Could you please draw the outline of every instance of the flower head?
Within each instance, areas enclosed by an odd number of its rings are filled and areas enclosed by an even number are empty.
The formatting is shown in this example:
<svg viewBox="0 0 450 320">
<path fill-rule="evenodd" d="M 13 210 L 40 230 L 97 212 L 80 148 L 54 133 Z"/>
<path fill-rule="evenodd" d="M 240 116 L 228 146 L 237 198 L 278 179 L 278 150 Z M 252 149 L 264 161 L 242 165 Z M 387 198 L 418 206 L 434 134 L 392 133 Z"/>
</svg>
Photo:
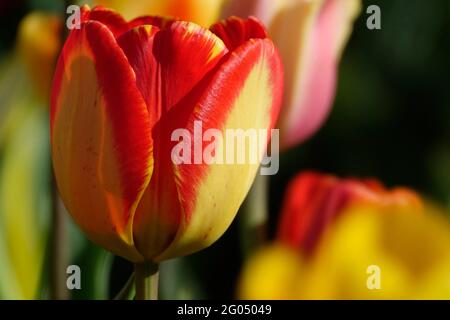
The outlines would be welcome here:
<svg viewBox="0 0 450 320">
<path fill-rule="evenodd" d="M 51 124 L 52 156 L 57 184 L 66 207 L 81 227 L 94 242 L 132 261 L 151 260 L 157 261 L 197 251 L 211 244 L 221 236 L 232 221 L 252 182 L 259 164 L 228 165 L 212 164 L 177 164 L 172 161 L 171 153 L 176 143 L 171 139 L 173 131 L 181 127 L 193 133 L 195 123 L 201 122 L 204 130 L 211 128 L 223 131 L 229 128 L 273 128 L 279 112 L 282 87 L 282 66 L 276 49 L 258 20 L 233 18 L 218 24 L 207 30 L 193 23 L 154 17 L 143 17 L 127 22 L 115 12 L 102 8 L 90 9 L 83 7 L 81 28 L 72 31 L 65 45 L 57 66 L 52 95 Z"/>
</svg>

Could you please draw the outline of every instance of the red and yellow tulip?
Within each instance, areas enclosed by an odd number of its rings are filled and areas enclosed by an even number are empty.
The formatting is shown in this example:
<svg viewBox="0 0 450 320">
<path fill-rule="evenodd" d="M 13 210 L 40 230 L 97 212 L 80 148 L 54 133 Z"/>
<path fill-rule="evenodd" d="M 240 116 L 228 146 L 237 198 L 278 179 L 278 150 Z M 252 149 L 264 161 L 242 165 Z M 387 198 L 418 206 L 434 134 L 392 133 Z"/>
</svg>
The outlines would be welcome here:
<svg viewBox="0 0 450 320">
<path fill-rule="evenodd" d="M 304 253 L 312 252 L 325 231 L 342 213 L 347 208 L 358 205 L 367 205 L 372 207 L 393 208 L 397 211 L 419 212 L 423 209 L 420 197 L 412 191 L 401 187 L 388 190 L 375 179 L 341 179 L 335 176 L 312 172 L 305 172 L 294 178 L 290 183 L 286 193 L 278 230 L 278 240 L 299 249 Z"/>
<path fill-rule="evenodd" d="M 223 16 L 234 15 L 245 17 L 251 15 L 255 16 L 267 26 L 271 37 L 279 49 L 285 68 L 285 90 L 279 124 L 281 137 L 281 146 L 285 148 L 293 146 L 304 141 L 314 134 L 321 126 L 328 116 L 334 99 L 339 61 L 343 50 L 352 30 L 353 23 L 360 11 L 360 0 L 230 0 L 224 11 Z"/>
<path fill-rule="evenodd" d="M 277 49 L 267 37 L 264 27 L 255 19 L 231 19 L 215 25 L 209 31 L 191 22 L 167 20 L 162 18 L 144 17 L 127 22 L 119 15 L 110 10 L 99 8 L 91 10 L 83 7 L 81 28 L 70 33 L 58 62 L 52 94 L 51 115 L 51 136 L 53 165 L 59 191 L 68 210 L 92 241 L 134 262 L 146 260 L 158 261 L 194 252 L 206 247 L 219 238 L 231 223 L 257 172 L 258 164 L 230 165 L 210 164 L 174 164 L 171 160 L 171 151 L 176 142 L 171 141 L 171 133 L 178 128 L 185 128 L 192 132 L 195 121 L 201 121 L 204 129 L 271 129 L 276 122 L 281 102 L 283 72 Z"/>
<path fill-rule="evenodd" d="M 450 225 L 448 218 L 431 205 L 427 204 L 413 191 L 402 188 L 387 190 L 377 182 L 372 180 L 340 179 L 332 176 L 306 172 L 294 179 L 287 191 L 276 243 L 264 248 L 252 257 L 243 270 L 239 288 L 239 297 L 247 299 L 448 299 L 450 295 Z"/>
</svg>

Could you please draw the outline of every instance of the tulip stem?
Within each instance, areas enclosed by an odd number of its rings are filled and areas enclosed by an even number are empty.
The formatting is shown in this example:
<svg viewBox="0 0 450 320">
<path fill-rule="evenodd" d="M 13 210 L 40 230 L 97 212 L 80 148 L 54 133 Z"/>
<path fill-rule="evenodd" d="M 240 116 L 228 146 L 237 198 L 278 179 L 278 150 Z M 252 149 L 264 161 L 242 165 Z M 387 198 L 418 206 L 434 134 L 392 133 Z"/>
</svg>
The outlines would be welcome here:
<svg viewBox="0 0 450 320">
<path fill-rule="evenodd" d="M 129 300 L 133 298 L 135 294 L 135 277 L 134 272 L 129 278 L 124 286 L 120 291 L 114 298 L 114 300 Z"/>
<path fill-rule="evenodd" d="M 65 212 L 63 210 L 63 206 L 60 201 L 57 191 L 56 183 L 54 177 L 52 179 L 52 215 L 50 245 L 50 298 L 54 300 L 65 300 L 69 298 L 69 293 L 66 286 L 66 272 L 68 256 L 67 235 L 65 216 Z M 60 35 L 62 44 L 64 42 L 67 36 L 67 28 L 63 28 Z M 62 17 L 66 15 L 65 9 L 70 5 L 70 1 L 66 1 L 66 5 L 62 13 Z"/>
<path fill-rule="evenodd" d="M 267 197 L 269 183 L 268 176 L 258 174 L 255 179 L 253 184 L 245 200 L 241 209 L 240 222 L 240 229 L 242 248 L 243 257 L 247 257 L 264 243 L 266 239 L 267 233 L 268 209 Z"/>
<path fill-rule="evenodd" d="M 159 265 L 153 262 L 145 261 L 147 262 L 135 263 L 135 278 L 136 296 L 136 300 L 158 300 L 158 287 L 159 269 Z"/>
</svg>

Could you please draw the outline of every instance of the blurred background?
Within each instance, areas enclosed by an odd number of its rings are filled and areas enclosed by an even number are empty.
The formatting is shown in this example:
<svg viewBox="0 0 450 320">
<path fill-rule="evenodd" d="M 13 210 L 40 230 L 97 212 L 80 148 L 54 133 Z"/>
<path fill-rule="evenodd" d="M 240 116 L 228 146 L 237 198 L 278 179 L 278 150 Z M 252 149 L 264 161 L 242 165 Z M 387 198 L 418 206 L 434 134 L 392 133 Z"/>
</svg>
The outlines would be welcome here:
<svg viewBox="0 0 450 320">
<path fill-rule="evenodd" d="M 273 237 L 284 192 L 289 179 L 301 170 L 314 169 L 343 176 L 376 177 L 389 186 L 402 185 L 415 189 L 435 201 L 450 208 L 450 2 L 446 0 L 364 0 L 363 11 L 357 21 L 340 65 L 339 82 L 335 103 L 329 119 L 318 133 L 307 142 L 282 154 L 279 173 L 270 178 L 270 213 L 269 234 Z M 42 231 L 48 229 L 52 199 L 51 171 L 48 150 L 46 105 L 36 107 L 43 112 L 23 112 L 7 122 L 7 103 L 15 93 L 18 105 L 28 103 L 22 99 L 27 93 L 19 64 L 14 66 L 15 41 L 20 21 L 28 13 L 34 10 L 42 10 L 63 15 L 65 11 L 65 2 L 56 0 L 28 0 L 14 1 L 0 0 L 0 171 L 0 201 L 14 200 L 23 203 L 31 202 L 30 206 L 41 213 L 37 222 Z M 231 298 L 235 296 L 235 285 L 242 263 L 239 244 L 238 218 L 218 242 L 200 253 L 163 263 L 161 297 L 180 298 Z M 69 224 L 67 235 L 72 247 L 67 253 L 69 264 L 79 264 L 83 272 L 83 289 L 71 291 L 72 298 L 105 298 L 115 296 L 132 272 L 132 264 L 107 253 L 88 242 L 70 222 L 70 218 L 66 217 Z M 21 141 L 42 152 L 32 158 L 15 145 L 15 135 L 9 134 L 5 126 L 14 126 L 14 121 L 24 123 L 37 119 L 35 124 L 17 131 Z M 382 30 L 367 30 L 365 8 L 371 4 L 380 5 L 382 12 Z M 4 264 L 0 268 L 0 299 L 9 297 L 3 275 L 9 272 Z M 44 275 L 48 261 L 35 262 Z M 41 299 L 47 297 L 46 281 L 42 281 Z M 6 243 L 8 232 L 1 231 L 0 242 Z M 19 182 L 27 179 L 31 182 L 23 190 Z M 32 172 L 34 177 L 21 177 L 24 172 Z M 6 72 L 18 77 L 5 79 Z M 8 178 L 15 169 L 19 173 Z M 0 204 L 0 210 L 6 210 L 4 205 Z"/>
</svg>

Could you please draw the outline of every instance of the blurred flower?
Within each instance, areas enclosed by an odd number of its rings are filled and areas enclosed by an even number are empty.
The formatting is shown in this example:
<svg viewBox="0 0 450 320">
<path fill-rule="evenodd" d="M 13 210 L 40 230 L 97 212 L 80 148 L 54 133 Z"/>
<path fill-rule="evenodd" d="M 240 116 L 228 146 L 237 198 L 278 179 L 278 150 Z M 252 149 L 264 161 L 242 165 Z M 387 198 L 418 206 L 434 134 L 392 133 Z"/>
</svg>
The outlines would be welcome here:
<svg viewBox="0 0 450 320">
<path fill-rule="evenodd" d="M 230 165 L 198 165 L 176 164 L 171 161 L 171 151 L 177 143 L 171 140 L 171 133 L 178 128 L 185 128 L 192 133 L 195 121 L 201 121 L 204 129 L 215 128 L 222 130 L 229 128 L 273 128 L 279 111 L 282 85 L 282 68 L 275 46 L 266 36 L 264 28 L 254 19 L 233 19 L 212 27 L 213 33 L 192 23 L 148 17 L 140 18 L 128 23 L 112 11 L 100 8 L 90 11 L 85 7 L 82 14 L 84 21 L 80 29 L 72 31 L 64 47 L 58 63 L 52 95 L 51 124 L 52 156 L 57 184 L 65 205 L 78 224 L 94 242 L 134 262 L 145 260 L 159 261 L 203 249 L 218 239 L 227 229 L 249 189 L 258 168 L 258 164 Z"/>
<path fill-rule="evenodd" d="M 288 189 L 277 241 L 256 254 L 245 266 L 239 288 L 240 298 L 255 299 L 440 299 L 450 297 L 450 224 L 446 217 L 433 206 L 424 204 L 414 192 L 402 188 L 389 191 L 374 181 L 341 180 L 331 176 L 307 173 L 295 179 Z"/>
<path fill-rule="evenodd" d="M 371 179 L 360 180 L 354 179 L 340 179 L 334 176 L 313 172 L 301 173 L 291 181 L 286 192 L 277 236 L 280 241 L 297 248 L 301 249 L 303 253 L 307 254 L 314 250 L 317 243 L 328 226 L 333 224 L 336 219 L 346 208 L 358 204 L 366 204 L 379 207 L 394 207 L 398 210 L 405 210 L 409 212 L 420 212 L 422 208 L 421 200 L 417 194 L 405 188 L 396 188 L 392 190 L 386 190 L 378 181 Z"/>
<path fill-rule="evenodd" d="M 3 148 L 3 157 L 0 168 L 0 297 L 7 299 L 33 299 L 38 298 L 45 255 L 50 213 L 50 167 L 48 141 L 48 124 L 45 109 L 27 107 L 14 134 Z M 22 107 L 19 103 L 15 107 Z"/>
<path fill-rule="evenodd" d="M 234 15 L 245 17 L 249 15 L 253 15 L 262 20 L 267 27 L 270 35 L 279 49 L 285 68 L 285 90 L 279 124 L 281 131 L 281 147 L 290 147 L 300 143 L 307 139 L 317 131 L 328 116 L 334 98 L 339 60 L 345 45 L 351 33 L 353 22 L 360 12 L 360 0 L 251 0 L 247 1 L 231 0 L 224 12 L 223 16 Z"/>
<path fill-rule="evenodd" d="M 42 278 L 51 207 L 50 179 L 51 175 L 48 124 L 48 111 L 45 107 L 52 75 L 51 65 L 55 63 L 60 35 L 58 18 L 43 13 L 33 12 L 24 18 L 20 25 L 15 48 L 1 66 L 0 79 L 0 233 L 0 298 L 11 299 L 34 299 L 42 296 Z"/>
<path fill-rule="evenodd" d="M 42 107 L 48 107 L 50 93 L 51 81 L 58 53 L 61 47 L 61 31 L 62 19 L 57 16 L 37 11 L 31 13 L 24 17 L 19 26 L 15 48 L 4 60 L 0 65 L 0 148 L 16 131 L 21 122 L 21 118 L 27 110 L 27 104 Z M 27 103 L 22 102 L 27 99 Z"/>
<path fill-rule="evenodd" d="M 170 17 L 187 21 L 191 21 L 205 27 L 208 27 L 215 22 L 216 22 L 219 17 L 223 4 L 225 0 L 160 0 L 156 1 L 152 0 L 130 0 L 126 1 L 120 0 L 94 0 L 94 5 L 101 5 L 115 10 L 123 15 L 126 19 L 132 19 L 144 15 L 153 15 Z"/>
<path fill-rule="evenodd" d="M 251 300 L 255 299 L 259 300 L 288 299 L 300 299 L 300 286 L 303 267 L 300 255 L 295 251 L 288 247 L 276 244 L 274 244 L 258 250 L 246 263 L 243 270 L 239 284 L 238 291 L 239 299 Z"/>
<path fill-rule="evenodd" d="M 18 53 L 24 64 L 39 97 L 44 98 L 47 102 L 50 95 L 51 82 L 56 62 L 57 56 L 61 47 L 62 25 L 62 17 L 41 12 L 33 12 L 26 16 L 21 22 L 19 27 L 17 48 Z"/>
</svg>

